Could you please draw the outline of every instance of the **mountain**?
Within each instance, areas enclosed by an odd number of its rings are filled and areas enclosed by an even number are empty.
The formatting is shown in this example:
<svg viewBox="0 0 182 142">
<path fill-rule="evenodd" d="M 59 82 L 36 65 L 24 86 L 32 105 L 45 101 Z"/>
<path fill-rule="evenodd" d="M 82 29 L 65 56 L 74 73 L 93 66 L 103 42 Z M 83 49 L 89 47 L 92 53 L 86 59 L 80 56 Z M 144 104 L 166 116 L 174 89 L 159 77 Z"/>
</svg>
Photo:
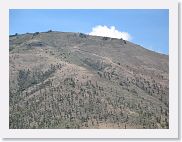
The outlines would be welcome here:
<svg viewBox="0 0 182 142">
<path fill-rule="evenodd" d="M 113 129 L 117 128 L 124 129 L 146 129 L 169 128 L 169 56 L 151 51 L 131 42 L 121 39 L 117 39 L 106 37 L 91 36 L 81 33 L 74 33 L 49 31 L 47 32 L 41 32 L 11 35 L 9 38 L 9 84 L 10 88 L 9 93 L 9 129 L 52 128 L 56 128 L 60 129 L 64 128 L 77 129 L 88 128 L 86 129 L 94 128 Z"/>
</svg>

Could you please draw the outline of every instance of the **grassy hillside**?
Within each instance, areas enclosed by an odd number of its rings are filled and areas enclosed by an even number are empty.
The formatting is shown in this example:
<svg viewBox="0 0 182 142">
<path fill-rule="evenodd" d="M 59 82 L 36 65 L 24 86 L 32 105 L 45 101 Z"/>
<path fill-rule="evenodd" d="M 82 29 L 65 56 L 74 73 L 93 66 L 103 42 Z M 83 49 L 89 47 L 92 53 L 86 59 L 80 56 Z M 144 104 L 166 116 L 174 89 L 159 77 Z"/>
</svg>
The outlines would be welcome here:
<svg viewBox="0 0 182 142">
<path fill-rule="evenodd" d="M 54 32 L 50 31 L 39 33 L 30 33 L 19 35 L 10 36 L 9 43 L 9 63 L 10 88 L 9 93 L 10 97 L 9 124 L 10 129 L 51 128 L 68 128 L 72 129 L 85 128 L 107 128 L 111 129 L 118 128 L 124 129 L 143 128 L 151 129 L 160 128 L 169 128 L 169 56 L 150 51 L 138 45 L 122 39 L 116 39 L 105 37 L 101 37 L 91 36 L 80 33 L 74 33 Z"/>
</svg>

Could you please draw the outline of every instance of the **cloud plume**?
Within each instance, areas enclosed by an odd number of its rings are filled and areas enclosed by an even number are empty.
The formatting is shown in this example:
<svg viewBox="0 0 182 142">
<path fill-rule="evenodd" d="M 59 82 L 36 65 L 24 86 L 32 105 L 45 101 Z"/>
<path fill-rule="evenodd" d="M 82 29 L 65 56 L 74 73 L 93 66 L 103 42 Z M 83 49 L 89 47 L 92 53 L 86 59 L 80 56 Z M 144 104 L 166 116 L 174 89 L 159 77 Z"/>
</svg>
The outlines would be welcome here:
<svg viewBox="0 0 182 142">
<path fill-rule="evenodd" d="M 105 26 L 100 25 L 96 25 L 98 26 L 93 27 L 91 33 L 90 31 L 89 35 L 100 36 L 115 38 L 121 39 L 119 38 L 121 38 L 125 40 L 131 40 L 131 35 L 129 33 L 125 32 L 118 31 L 115 27 L 116 26 L 112 26 L 108 27 L 104 25 Z"/>
</svg>

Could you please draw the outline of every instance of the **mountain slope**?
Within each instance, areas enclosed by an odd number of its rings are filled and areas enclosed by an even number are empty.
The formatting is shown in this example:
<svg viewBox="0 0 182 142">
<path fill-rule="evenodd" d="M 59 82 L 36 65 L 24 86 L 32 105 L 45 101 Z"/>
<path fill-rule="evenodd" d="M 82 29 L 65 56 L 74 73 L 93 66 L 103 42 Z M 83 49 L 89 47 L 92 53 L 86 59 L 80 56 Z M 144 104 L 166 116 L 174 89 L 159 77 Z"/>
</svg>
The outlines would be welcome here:
<svg viewBox="0 0 182 142">
<path fill-rule="evenodd" d="M 74 33 L 54 32 L 53 31 L 38 33 L 29 33 L 21 35 L 10 36 L 10 52 L 9 56 L 10 68 L 10 128 L 14 129 L 29 128 L 168 128 L 169 115 L 168 110 L 169 100 L 169 71 L 168 56 L 150 51 L 140 46 L 125 40 L 105 37 L 90 36 L 80 33 Z"/>
</svg>

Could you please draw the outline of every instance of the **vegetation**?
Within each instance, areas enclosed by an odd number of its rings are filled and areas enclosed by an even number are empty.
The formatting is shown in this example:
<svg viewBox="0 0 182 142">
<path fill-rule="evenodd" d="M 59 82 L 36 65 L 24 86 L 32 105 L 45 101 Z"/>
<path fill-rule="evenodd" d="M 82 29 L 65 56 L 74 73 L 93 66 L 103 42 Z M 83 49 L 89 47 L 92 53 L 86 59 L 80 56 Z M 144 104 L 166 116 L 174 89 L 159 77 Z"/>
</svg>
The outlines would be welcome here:
<svg viewBox="0 0 182 142">
<path fill-rule="evenodd" d="M 109 42 L 102 39 L 89 37 L 87 41 L 82 39 L 88 37 L 80 33 L 79 37 L 75 34 L 57 33 L 53 34 L 41 33 L 37 33 L 33 40 L 31 35 L 25 35 L 18 38 L 10 37 L 10 49 L 14 48 L 10 53 L 10 66 L 9 115 L 9 129 L 45 129 L 49 128 L 60 129 L 77 129 L 104 128 L 113 129 L 117 128 L 126 129 L 155 129 L 160 128 L 165 129 L 169 128 L 169 103 L 168 96 L 169 92 L 168 81 L 168 63 L 166 66 L 167 59 L 161 55 L 151 55 L 145 50 L 137 49 L 138 47 L 129 45 L 130 43 L 126 42 L 125 48 L 119 48 L 122 40 L 109 40 Z M 25 50 L 29 47 L 26 45 L 31 45 L 32 50 Z M 158 60 L 162 64 L 158 67 Z M 104 42 L 104 47 L 99 45 Z M 138 58 L 142 51 L 142 57 Z M 152 60 L 146 60 L 146 57 L 150 58 Z M 101 55 L 99 51 L 103 51 Z M 69 37 L 69 40 L 65 40 Z"/>
</svg>

